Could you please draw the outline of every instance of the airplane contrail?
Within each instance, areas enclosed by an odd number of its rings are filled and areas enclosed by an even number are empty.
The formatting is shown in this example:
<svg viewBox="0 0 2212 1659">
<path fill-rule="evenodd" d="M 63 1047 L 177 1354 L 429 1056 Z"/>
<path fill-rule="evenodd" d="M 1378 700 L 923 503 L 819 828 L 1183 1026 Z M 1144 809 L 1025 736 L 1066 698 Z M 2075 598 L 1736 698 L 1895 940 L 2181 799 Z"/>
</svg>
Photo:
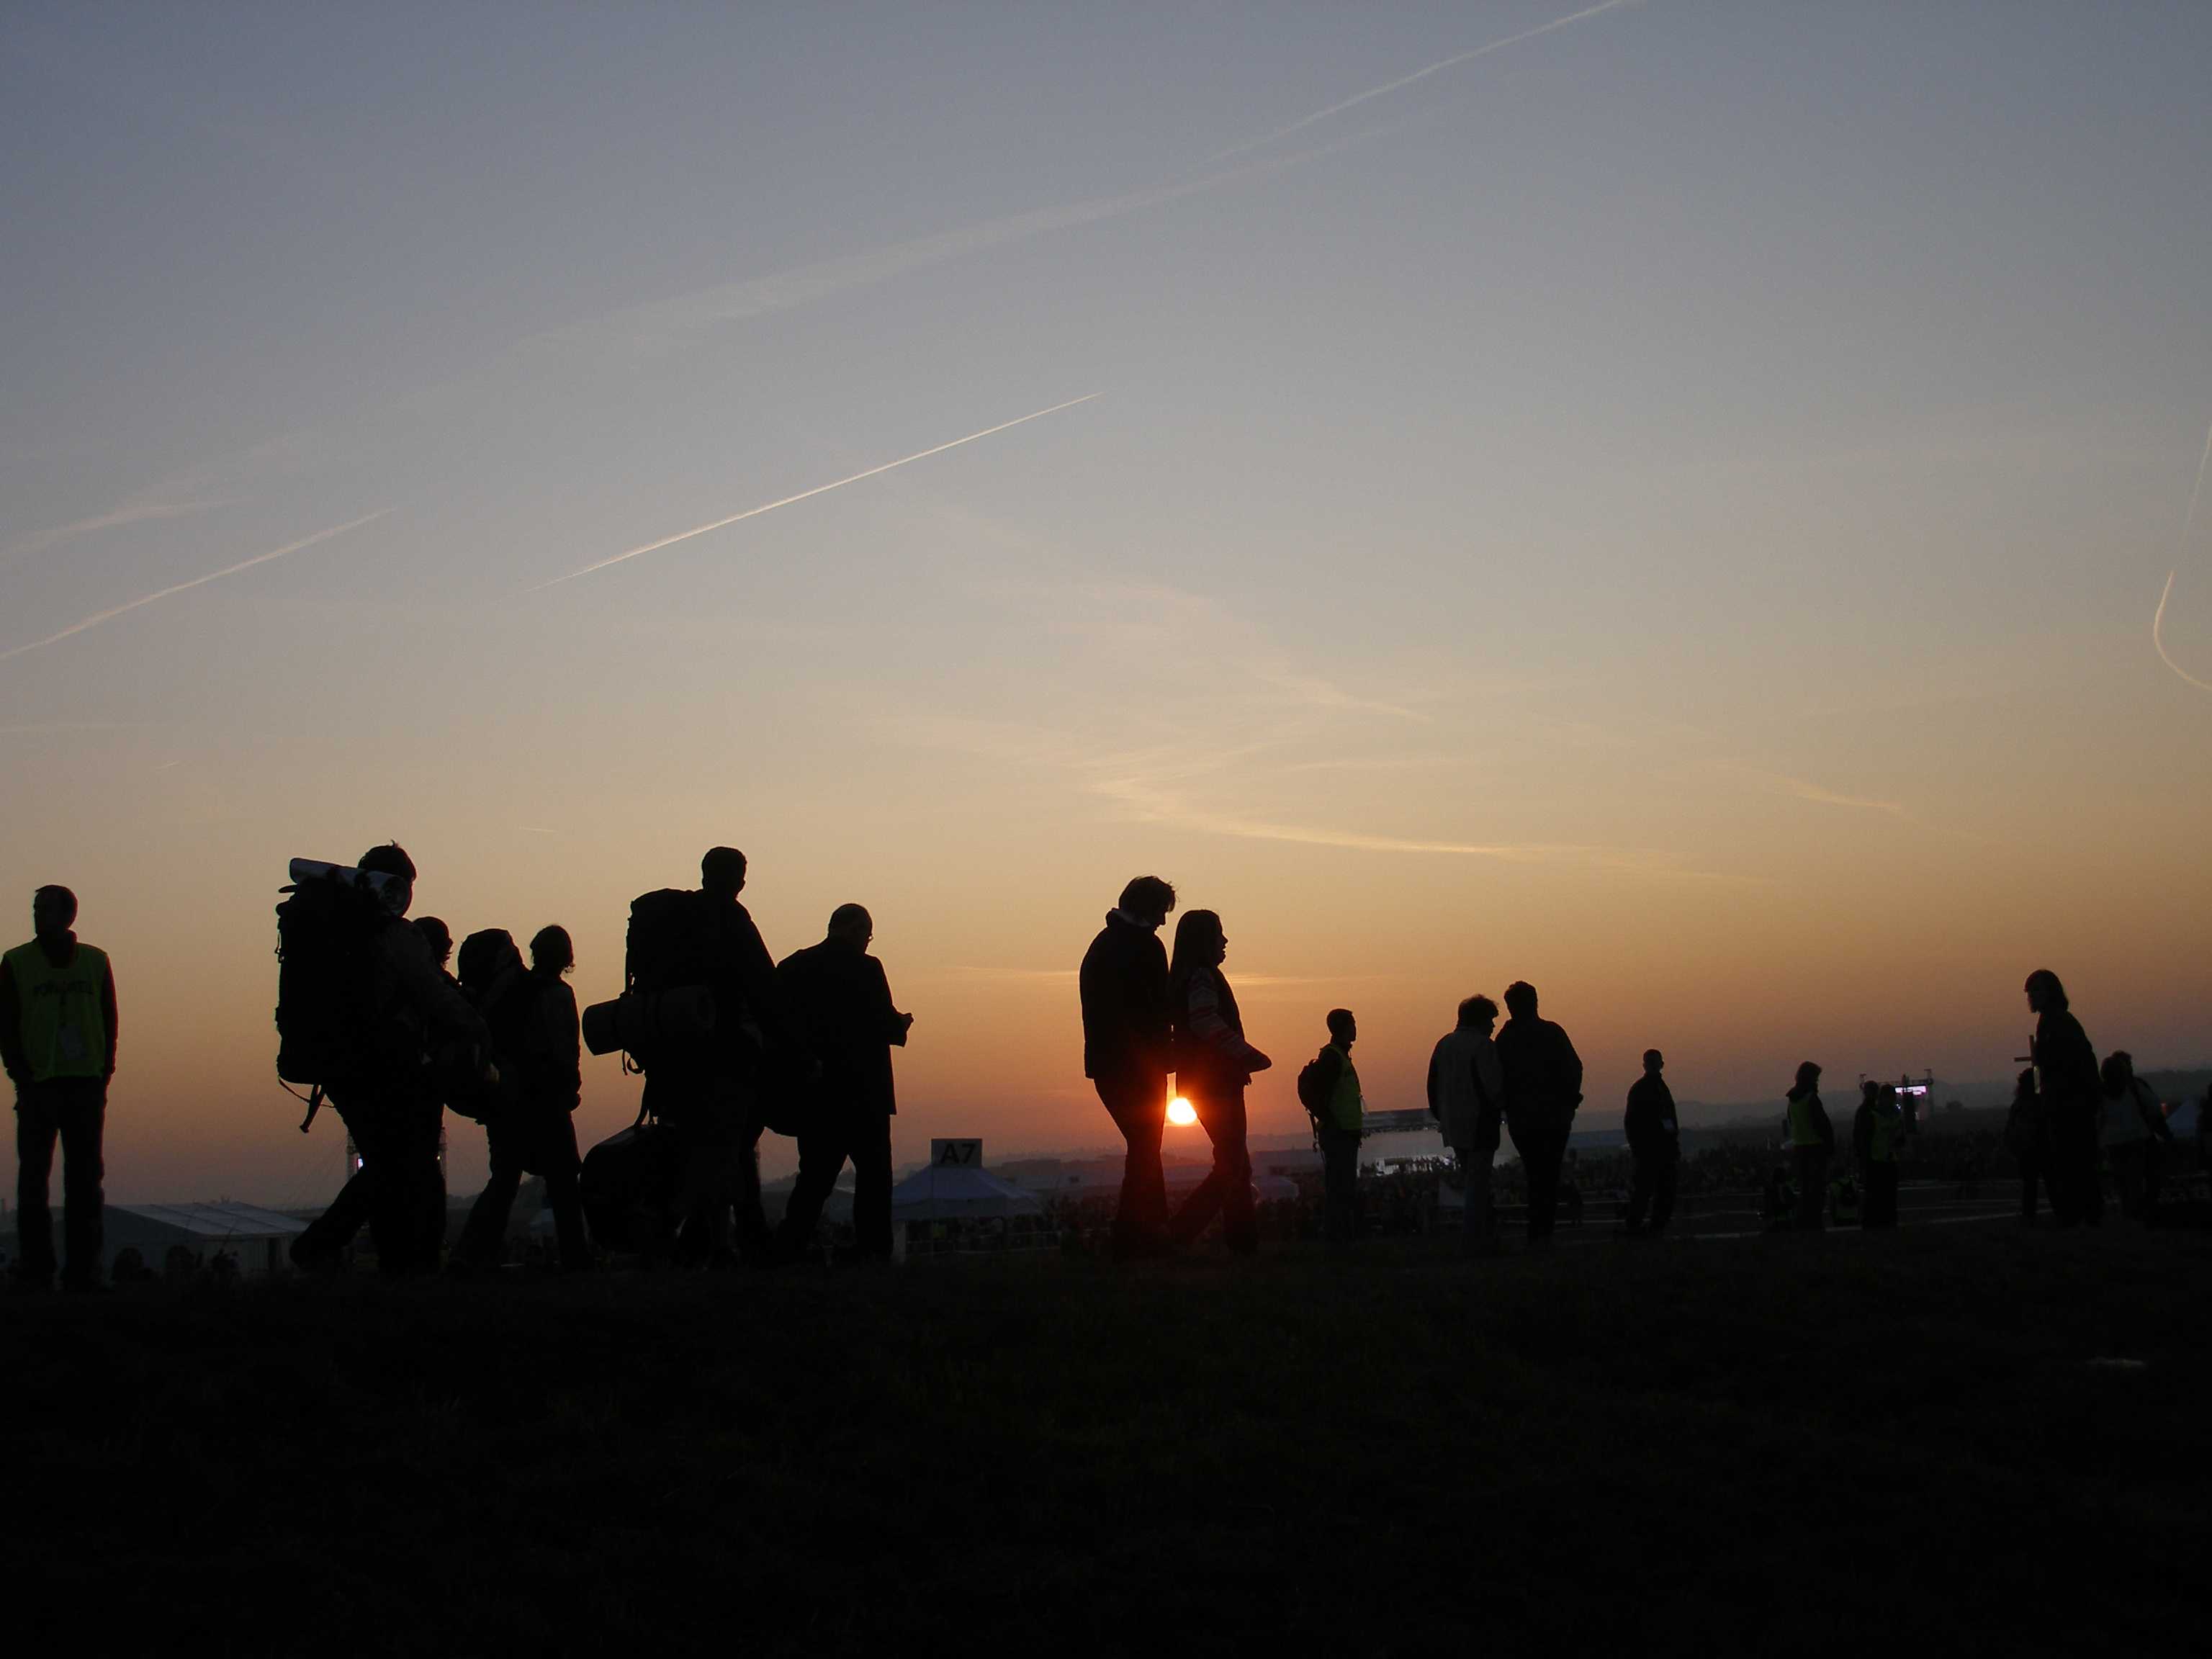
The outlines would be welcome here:
<svg viewBox="0 0 2212 1659">
<path fill-rule="evenodd" d="M 135 599 L 81 620 L 46 636 L 0 651 L 0 661 L 39 649 L 94 628 L 133 611 L 187 591 L 240 574 L 252 568 L 279 559 L 358 528 L 387 514 L 393 509 L 386 508 L 337 526 L 327 528 L 272 550 Z"/>
<path fill-rule="evenodd" d="M 1102 394 L 1094 392 L 848 476 L 620 552 L 562 576 L 537 585 L 528 591 L 541 591 L 696 537 L 928 458 L 1091 400 Z"/>
<path fill-rule="evenodd" d="M 2178 566 L 2169 574 L 2154 617 L 2152 633 L 2154 648 L 2164 663 L 2185 682 L 2211 693 L 2212 684 L 2184 671 L 2167 652 L 2162 642 L 2162 624 L 2165 610 L 2178 574 Z M 2208 468 L 2212 462 L 2212 428 L 2208 428 L 2205 448 L 2201 459 L 2181 535 L 2182 550 L 2185 553 Z"/>
<path fill-rule="evenodd" d="M 1218 152 L 1206 159 L 1209 164 L 1270 144 L 1373 99 L 1387 95 L 1438 73 L 1587 19 L 1638 3 L 1638 0 L 1603 0 L 1603 3 L 1590 6 L 1534 27 L 1439 60 L 1390 82 L 1358 93 L 1263 135 Z"/>
</svg>

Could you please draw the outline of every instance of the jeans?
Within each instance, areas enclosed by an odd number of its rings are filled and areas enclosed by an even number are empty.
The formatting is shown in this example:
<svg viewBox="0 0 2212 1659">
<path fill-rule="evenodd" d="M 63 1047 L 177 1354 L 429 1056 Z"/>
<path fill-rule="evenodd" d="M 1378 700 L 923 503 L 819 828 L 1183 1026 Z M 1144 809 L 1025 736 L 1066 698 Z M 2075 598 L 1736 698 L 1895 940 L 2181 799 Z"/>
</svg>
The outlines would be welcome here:
<svg viewBox="0 0 2212 1659">
<path fill-rule="evenodd" d="M 1646 1216 L 1649 1212 L 1648 1231 L 1655 1234 L 1663 1231 L 1671 1218 L 1675 1195 L 1679 1160 L 1672 1149 L 1663 1152 L 1637 1155 L 1633 1161 L 1631 1193 L 1625 1222 L 1628 1231 L 1646 1231 Z"/>
<path fill-rule="evenodd" d="M 2054 1103 L 2051 1114 L 2051 1138 L 2046 1165 L 2054 1215 L 2060 1225 L 2100 1224 L 2104 1206 L 2095 1100 L 2061 1100 Z"/>
<path fill-rule="evenodd" d="M 1358 1239 L 1360 1222 L 1358 1194 L 1358 1153 L 1362 1138 L 1360 1131 L 1326 1126 L 1320 1133 L 1324 1161 L 1324 1235 L 1333 1243 L 1351 1243 Z"/>
<path fill-rule="evenodd" d="M 1797 1208 L 1794 1225 L 1803 1231 L 1822 1231 L 1825 1227 L 1825 1212 L 1827 1193 L 1827 1170 L 1832 1153 L 1826 1146 L 1816 1145 L 1794 1146 L 1795 1179 L 1797 1189 Z"/>
<path fill-rule="evenodd" d="M 571 1269 L 589 1267 L 591 1258 L 578 1190 L 579 1161 L 572 1119 L 565 1109 L 534 1113 L 526 1106 L 488 1126 L 490 1170 L 487 1183 L 471 1212 L 454 1253 L 457 1258 L 477 1265 L 495 1265 L 503 1257 L 507 1227 L 523 1175 L 535 1171 L 545 1180 L 545 1205 L 554 1216 L 562 1266 Z"/>
<path fill-rule="evenodd" d="M 2146 1223 L 2155 1205 L 2160 1147 L 2148 1137 L 2132 1141 L 2115 1144 L 2107 1148 L 2121 1211 L 2129 1219 Z"/>
<path fill-rule="evenodd" d="M 1161 1154 L 1166 1097 L 1164 1073 L 1136 1073 L 1094 1079 L 1098 1096 L 1127 1142 L 1124 1172 L 1112 1229 L 1111 1249 L 1117 1260 L 1159 1253 L 1166 1242 L 1167 1206 Z"/>
<path fill-rule="evenodd" d="M 64 1283 L 86 1286 L 100 1281 L 103 1241 L 102 1139 L 106 1083 L 102 1078 L 64 1078 L 19 1085 L 17 1092 L 18 1224 L 21 1279 L 42 1285 L 53 1280 L 55 1264 L 48 1185 L 58 1139 L 63 1152 L 67 1259 Z"/>
<path fill-rule="evenodd" d="M 1222 1217 L 1224 1241 L 1231 1254 L 1249 1255 L 1257 1249 L 1258 1231 L 1247 1136 L 1247 1116 L 1243 1085 L 1202 1084 L 1196 1079 L 1179 1079 L 1213 1148 L 1212 1168 L 1203 1182 L 1183 1200 L 1170 1221 L 1170 1232 L 1179 1242 L 1190 1243 L 1200 1235 L 1217 1213 Z"/>
<path fill-rule="evenodd" d="M 1487 1144 L 1454 1148 L 1455 1158 L 1462 1172 L 1464 1189 L 1463 1231 L 1466 1244 L 1473 1249 L 1489 1249 L 1495 1231 L 1492 1187 L 1492 1172 L 1496 1145 L 1494 1138 Z"/>
<path fill-rule="evenodd" d="M 406 1075 L 395 1078 L 358 1077 L 331 1083 L 327 1094 L 352 1140 L 362 1165 L 331 1206 L 294 1242 L 292 1260 L 303 1264 L 334 1259 L 366 1220 L 383 1274 L 398 1277 L 434 1270 L 444 1239 L 446 1191 L 438 1157 L 444 1107 L 422 1076 Z"/>
<path fill-rule="evenodd" d="M 891 1204 L 892 1153 L 890 1115 L 879 1108 L 825 1100 L 799 1139 L 799 1170 L 778 1231 L 778 1244 L 787 1253 L 802 1249 L 814 1236 L 822 1211 L 848 1159 L 856 1173 L 853 1220 L 860 1255 L 889 1260 L 893 1248 Z"/>
<path fill-rule="evenodd" d="M 1568 1133 L 1567 1119 L 1555 1122 L 1547 1115 L 1532 1111 L 1522 1115 L 1518 1124 L 1508 1119 L 1508 1131 L 1522 1164 L 1528 1191 L 1527 1237 L 1533 1242 L 1548 1239 L 1555 1229 L 1559 1178 Z"/>
<path fill-rule="evenodd" d="M 1863 1167 L 1864 1193 L 1862 1213 L 1862 1230 L 1895 1228 L 1898 1222 L 1899 1166 L 1895 1162 L 1870 1160 Z"/>
</svg>

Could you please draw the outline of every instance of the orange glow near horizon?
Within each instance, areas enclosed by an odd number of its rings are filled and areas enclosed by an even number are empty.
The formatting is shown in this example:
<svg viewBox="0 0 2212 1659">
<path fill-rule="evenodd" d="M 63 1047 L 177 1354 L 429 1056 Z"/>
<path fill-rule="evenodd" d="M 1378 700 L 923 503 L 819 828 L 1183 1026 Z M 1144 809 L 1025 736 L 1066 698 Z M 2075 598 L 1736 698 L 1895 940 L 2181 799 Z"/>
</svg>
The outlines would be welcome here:
<svg viewBox="0 0 2212 1659">
<path fill-rule="evenodd" d="M 1187 1098 L 1178 1096 L 1169 1102 L 1166 1110 L 1166 1120 L 1169 1124 L 1177 1127 L 1190 1127 L 1197 1122 L 1197 1115 L 1194 1108 Z"/>
</svg>

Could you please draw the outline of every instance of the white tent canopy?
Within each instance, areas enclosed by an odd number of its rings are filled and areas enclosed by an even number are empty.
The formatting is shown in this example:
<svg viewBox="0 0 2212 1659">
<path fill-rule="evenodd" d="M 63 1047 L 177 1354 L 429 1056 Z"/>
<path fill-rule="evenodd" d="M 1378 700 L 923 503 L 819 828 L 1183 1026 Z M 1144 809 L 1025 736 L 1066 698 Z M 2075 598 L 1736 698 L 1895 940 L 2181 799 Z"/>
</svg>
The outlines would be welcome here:
<svg viewBox="0 0 2212 1659">
<path fill-rule="evenodd" d="M 979 1168 L 932 1164 L 895 1185 L 891 1194 L 894 1221 L 900 1222 L 1000 1218 L 1042 1213 L 1039 1199 Z"/>
</svg>

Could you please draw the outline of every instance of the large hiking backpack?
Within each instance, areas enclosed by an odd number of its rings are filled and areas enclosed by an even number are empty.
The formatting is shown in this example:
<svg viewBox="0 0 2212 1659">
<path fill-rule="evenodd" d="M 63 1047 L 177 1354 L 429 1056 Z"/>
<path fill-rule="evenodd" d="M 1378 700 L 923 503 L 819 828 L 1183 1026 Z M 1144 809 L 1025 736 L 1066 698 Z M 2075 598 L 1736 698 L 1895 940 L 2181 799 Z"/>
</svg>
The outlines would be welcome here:
<svg viewBox="0 0 2212 1659">
<path fill-rule="evenodd" d="M 706 983 L 710 978 L 712 946 L 705 896 L 697 890 L 662 889 L 639 896 L 632 903 L 625 951 L 625 989 L 648 995 Z"/>
<path fill-rule="evenodd" d="M 307 1132 L 331 1079 L 369 1068 L 378 1061 L 373 982 L 374 940 L 394 919 L 383 905 L 372 872 L 295 860 L 284 897 L 277 906 L 279 981 L 275 1019 L 278 1034 L 277 1069 L 280 1083 L 310 1088 L 301 1132 Z"/>
<path fill-rule="evenodd" d="M 695 1039 L 714 1028 L 716 1012 L 712 990 L 713 942 L 705 895 L 696 890 L 660 889 L 640 896 L 632 903 L 626 943 L 624 989 L 619 998 L 585 1008 L 580 1021 L 584 1044 L 595 1054 L 623 1050 L 626 1069 L 645 1070 L 669 1042 Z"/>
<path fill-rule="evenodd" d="M 488 1125 L 525 1097 L 532 1008 L 527 969 L 508 931 L 499 927 L 471 933 L 460 944 L 455 959 L 463 991 L 484 1022 L 492 1039 L 490 1057 L 499 1074 L 495 1084 L 484 1081 L 481 1055 L 472 1044 L 449 1044 L 433 1054 L 446 1104 L 463 1115 Z"/>
</svg>

